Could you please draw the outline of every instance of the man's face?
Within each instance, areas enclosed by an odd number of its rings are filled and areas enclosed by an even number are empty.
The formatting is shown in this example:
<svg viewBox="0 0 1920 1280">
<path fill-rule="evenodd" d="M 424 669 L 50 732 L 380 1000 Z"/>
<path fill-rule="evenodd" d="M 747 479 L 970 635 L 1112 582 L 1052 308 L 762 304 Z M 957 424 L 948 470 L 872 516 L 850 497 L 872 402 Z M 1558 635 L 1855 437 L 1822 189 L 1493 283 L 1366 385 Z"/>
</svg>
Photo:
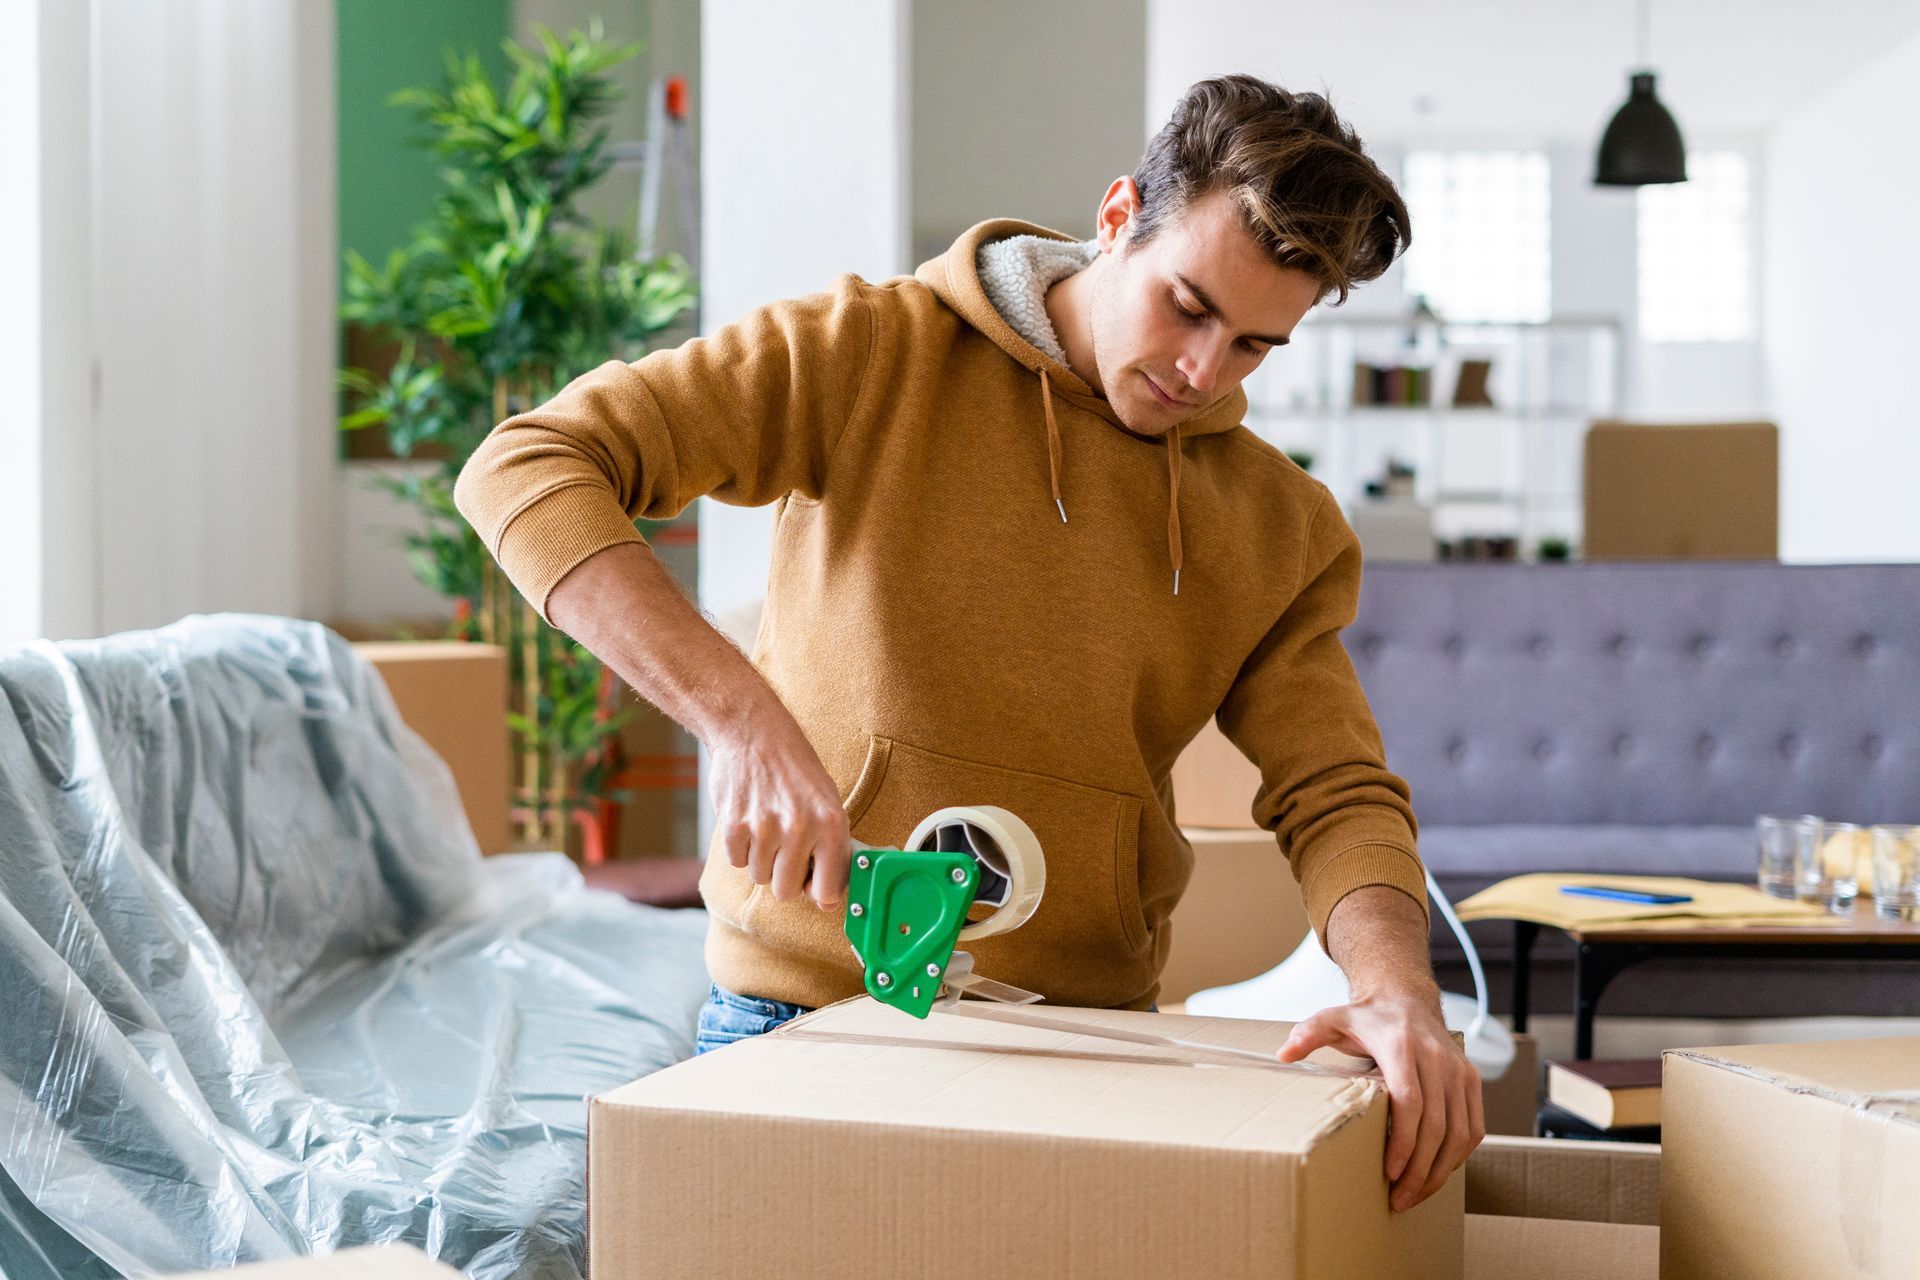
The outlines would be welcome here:
<svg viewBox="0 0 1920 1280">
<path fill-rule="evenodd" d="M 1144 247 L 1129 243 L 1137 190 L 1128 178 L 1116 182 L 1101 210 L 1097 237 L 1106 256 L 1092 292 L 1090 327 L 1101 388 L 1123 423 L 1140 434 L 1160 434 L 1232 392 L 1293 329 L 1318 298 L 1321 284 L 1304 272 L 1274 264 L 1243 226 L 1236 210 L 1223 192 L 1202 198 L 1163 224 Z"/>
</svg>

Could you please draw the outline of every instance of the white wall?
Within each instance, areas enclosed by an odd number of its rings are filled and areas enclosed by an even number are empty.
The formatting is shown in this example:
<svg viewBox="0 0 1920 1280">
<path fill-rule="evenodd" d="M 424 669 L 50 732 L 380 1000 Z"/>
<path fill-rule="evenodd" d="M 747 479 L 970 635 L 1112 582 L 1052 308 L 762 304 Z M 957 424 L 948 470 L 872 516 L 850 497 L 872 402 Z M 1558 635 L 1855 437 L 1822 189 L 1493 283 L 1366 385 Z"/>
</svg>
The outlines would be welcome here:
<svg viewBox="0 0 1920 1280">
<path fill-rule="evenodd" d="M 935 255 L 970 225 L 992 217 L 1018 217 L 1074 235 L 1092 237 L 1095 209 L 1111 180 L 1134 170 L 1147 141 L 1141 127 L 1146 88 L 1146 0 L 971 0 L 965 4 L 935 2 L 915 6 L 912 36 L 912 219 L 916 261 Z"/>
<path fill-rule="evenodd" d="M 826 289 L 839 274 L 851 271 L 876 282 L 909 269 L 909 0 L 845 0 L 829 6 L 795 5 L 769 0 L 704 0 L 701 48 L 706 115 L 703 138 L 703 331 L 711 332 L 758 304 Z M 762 597 L 770 559 L 772 509 L 740 509 L 702 499 L 699 600 L 709 611 L 734 608 Z"/>
<path fill-rule="evenodd" d="M 311 615 L 331 602 L 332 328 L 334 297 L 332 20 L 328 5 L 260 5 L 237 0 L 156 6 L 133 0 L 97 0 L 94 341 L 99 360 L 98 467 L 93 493 L 100 535 L 99 630 L 157 626 L 189 612 L 232 609 Z"/>
<path fill-rule="evenodd" d="M 27 462 L 6 477 L 20 508 L 6 518 L 27 533 L 8 547 L 7 638 L 80 636 L 163 624 L 190 612 L 236 609 L 313 614 L 331 598 L 333 131 L 331 7 L 214 0 L 159 6 L 128 0 L 46 1 L 30 7 L 33 37 L 14 45 L 38 60 L 12 92 L 36 100 L 38 117 L 22 162 L 31 198 L 14 204 L 32 267 L 22 289 L 8 289 L 8 325 L 25 323 L 27 339 L 12 353 L 26 400 L 7 430 Z"/>
<path fill-rule="evenodd" d="M 1914 371 L 1920 347 L 1920 262 L 1906 243 L 1913 210 L 1920 207 L 1912 84 L 1920 80 L 1920 33 L 1893 45 L 1839 86 L 1804 103 L 1770 139 L 1766 157 L 1766 352 L 1771 394 L 1782 428 L 1782 551 L 1788 559 L 1823 561 L 1920 559 L 1920 376 Z"/>
<path fill-rule="evenodd" d="M 0 47 L 0 113 L 18 124 L 0 139 L 0 171 L 13 176 L 15 195 L 0 204 L 0 242 L 9 245 L 0 277 L 0 385 L 9 389 L 9 410 L 0 417 L 0 455 L 10 463 L 0 482 L 0 643 L 89 634 L 97 620 L 96 540 L 90 488 L 94 465 L 89 292 L 90 227 L 88 63 L 91 24 L 87 7 L 60 0 L 36 0 L 20 7 L 11 39 Z"/>
</svg>

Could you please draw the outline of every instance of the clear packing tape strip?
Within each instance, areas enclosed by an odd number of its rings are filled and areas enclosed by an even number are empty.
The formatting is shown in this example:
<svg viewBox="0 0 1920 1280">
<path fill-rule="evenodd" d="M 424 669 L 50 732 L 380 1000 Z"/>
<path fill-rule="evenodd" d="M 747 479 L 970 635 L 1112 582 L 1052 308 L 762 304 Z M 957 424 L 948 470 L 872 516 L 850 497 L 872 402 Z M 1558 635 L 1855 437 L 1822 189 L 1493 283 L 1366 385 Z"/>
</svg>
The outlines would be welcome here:
<svg viewBox="0 0 1920 1280">
<path fill-rule="evenodd" d="M 961 929 L 961 942 L 1008 932 L 1031 919 L 1045 893 L 1045 858 L 1037 838 L 1024 821 L 1007 810 L 990 806 L 952 806 L 935 811 L 916 827 L 904 847 L 912 851 L 969 852 L 981 866 L 982 878 L 976 901 L 994 907 L 992 914 Z M 972 955 L 956 949 L 943 974 L 946 993 L 933 1007 L 935 1012 L 1065 1033 L 1151 1046 L 1187 1055 L 1304 1074 L 1360 1079 L 1372 1072 L 1311 1062 L 1283 1063 L 1272 1053 L 1145 1032 L 1076 1023 L 1019 1008 L 1042 1001 L 1042 996 L 974 973 Z"/>
<path fill-rule="evenodd" d="M 1838 1196 L 1841 1233 L 1853 1274 L 1883 1280 L 1920 1280 L 1920 1249 L 1892 1250 L 1884 1246 L 1889 1225 L 1911 1219 L 1913 1206 L 1887 1194 L 1885 1145 L 1895 1125 L 1920 1128 L 1920 1090 L 1878 1092 L 1853 1098 L 1844 1115 L 1838 1161 Z"/>
</svg>

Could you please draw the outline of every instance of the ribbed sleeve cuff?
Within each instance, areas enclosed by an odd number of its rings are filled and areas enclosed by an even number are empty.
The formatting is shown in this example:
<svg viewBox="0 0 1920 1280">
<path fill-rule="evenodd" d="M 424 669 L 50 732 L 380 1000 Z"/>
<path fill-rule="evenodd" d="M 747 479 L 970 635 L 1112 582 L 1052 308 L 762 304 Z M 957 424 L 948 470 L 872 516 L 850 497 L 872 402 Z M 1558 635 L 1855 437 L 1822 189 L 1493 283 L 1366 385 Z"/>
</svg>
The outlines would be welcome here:
<svg viewBox="0 0 1920 1280">
<path fill-rule="evenodd" d="M 1360 843 L 1318 861 L 1308 881 L 1302 885 L 1303 898 L 1312 925 L 1324 948 L 1327 943 L 1327 923 L 1337 903 L 1353 890 L 1381 884 L 1404 892 L 1427 914 L 1428 906 L 1423 867 L 1416 853 L 1402 846 L 1380 843 Z"/>
<path fill-rule="evenodd" d="M 494 554 L 505 574 L 549 624 L 548 599 L 553 588 L 576 566 L 601 550 L 625 543 L 644 541 L 631 519 L 600 486 L 583 483 L 553 489 L 531 502 L 504 525 Z"/>
</svg>

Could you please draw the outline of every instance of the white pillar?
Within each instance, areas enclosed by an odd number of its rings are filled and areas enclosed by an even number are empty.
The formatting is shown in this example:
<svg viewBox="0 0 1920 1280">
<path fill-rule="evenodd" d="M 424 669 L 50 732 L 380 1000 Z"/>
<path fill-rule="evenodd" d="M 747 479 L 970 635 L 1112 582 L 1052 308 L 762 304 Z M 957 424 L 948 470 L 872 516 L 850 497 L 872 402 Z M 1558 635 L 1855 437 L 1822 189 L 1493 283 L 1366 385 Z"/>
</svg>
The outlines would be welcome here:
<svg viewBox="0 0 1920 1280">
<path fill-rule="evenodd" d="M 849 270 L 876 282 L 910 269 L 909 0 L 838 0 L 832 4 L 796 4 L 770 0 L 704 0 L 702 8 L 702 332 L 712 332 L 758 304 L 822 290 Z M 740 509 L 702 499 L 699 596 L 702 607 L 718 612 L 761 598 L 770 564 L 772 509 Z"/>
</svg>

